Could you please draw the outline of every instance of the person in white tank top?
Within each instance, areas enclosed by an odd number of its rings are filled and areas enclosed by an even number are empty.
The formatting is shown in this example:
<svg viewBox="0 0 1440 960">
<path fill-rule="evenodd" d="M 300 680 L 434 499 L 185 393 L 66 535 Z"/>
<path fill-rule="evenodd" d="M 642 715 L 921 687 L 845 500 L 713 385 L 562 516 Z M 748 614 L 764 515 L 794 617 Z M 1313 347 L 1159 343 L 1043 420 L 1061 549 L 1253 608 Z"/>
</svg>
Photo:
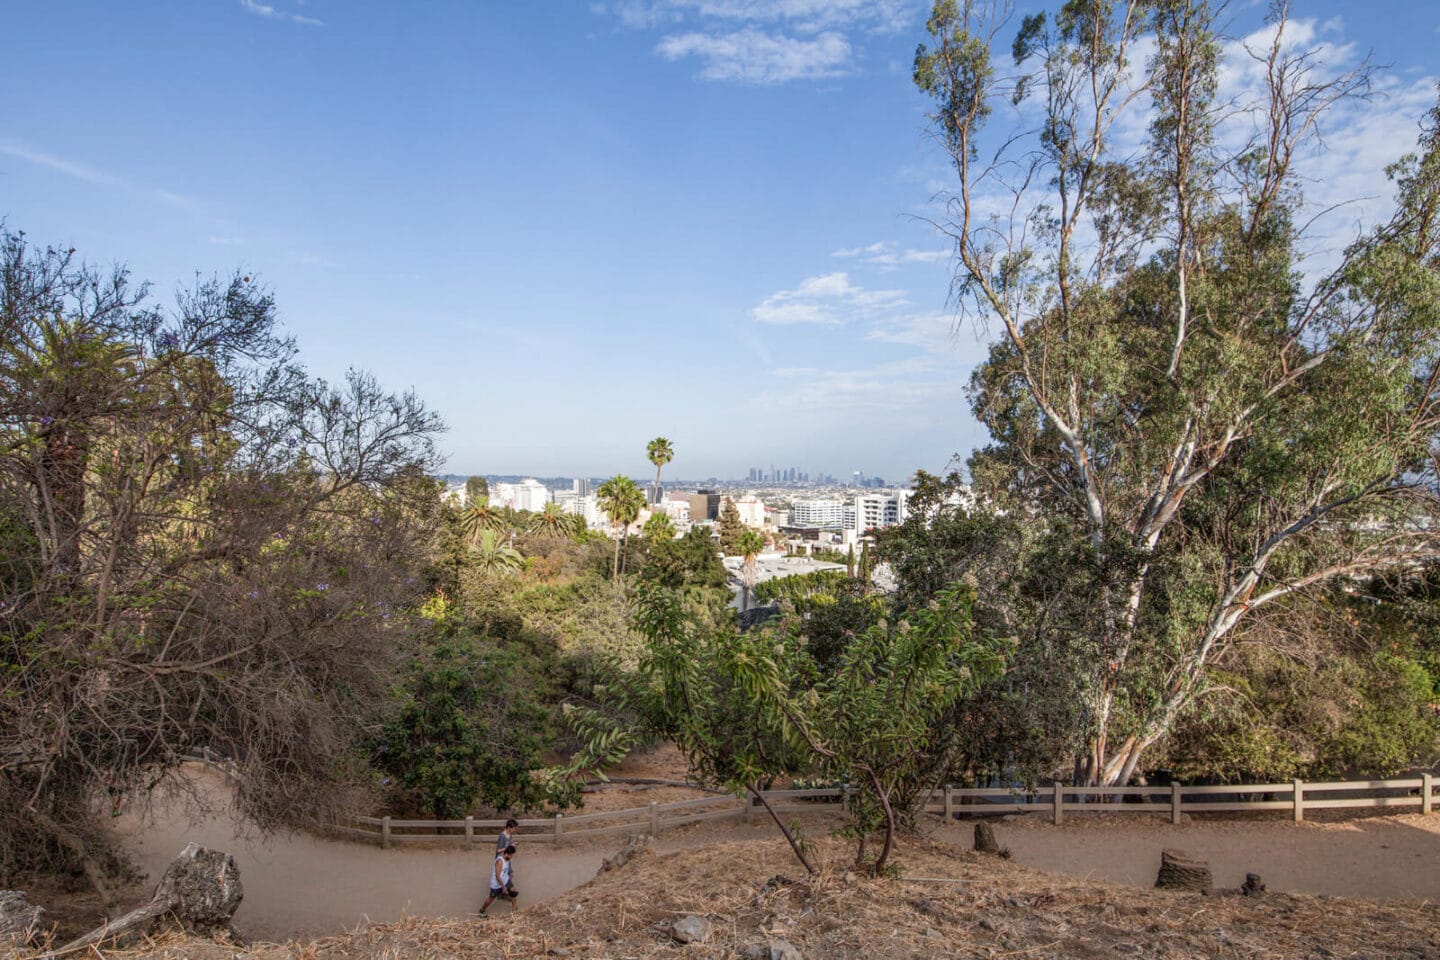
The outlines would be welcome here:
<svg viewBox="0 0 1440 960">
<path fill-rule="evenodd" d="M 489 896 L 479 910 L 479 915 L 484 916 L 491 903 L 498 899 L 505 899 L 510 902 L 512 910 L 516 909 L 518 894 L 512 883 L 510 862 L 516 848 L 511 844 L 497 855 L 491 872 Z"/>
</svg>

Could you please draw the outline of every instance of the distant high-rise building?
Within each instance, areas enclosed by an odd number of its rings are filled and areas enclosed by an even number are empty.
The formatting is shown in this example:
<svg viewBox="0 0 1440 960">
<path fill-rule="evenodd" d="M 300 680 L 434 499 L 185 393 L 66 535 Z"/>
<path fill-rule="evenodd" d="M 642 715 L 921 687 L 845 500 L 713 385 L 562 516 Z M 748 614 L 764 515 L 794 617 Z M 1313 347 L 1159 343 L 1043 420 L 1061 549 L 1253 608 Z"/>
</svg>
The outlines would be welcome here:
<svg viewBox="0 0 1440 960">
<path fill-rule="evenodd" d="M 572 482 L 572 492 L 575 497 L 587 497 L 591 495 L 591 482 L 589 478 L 575 478 Z"/>
<path fill-rule="evenodd" d="M 689 496 L 690 509 L 689 516 L 692 521 L 718 520 L 721 500 L 721 495 L 715 491 L 702 489 Z"/>
</svg>

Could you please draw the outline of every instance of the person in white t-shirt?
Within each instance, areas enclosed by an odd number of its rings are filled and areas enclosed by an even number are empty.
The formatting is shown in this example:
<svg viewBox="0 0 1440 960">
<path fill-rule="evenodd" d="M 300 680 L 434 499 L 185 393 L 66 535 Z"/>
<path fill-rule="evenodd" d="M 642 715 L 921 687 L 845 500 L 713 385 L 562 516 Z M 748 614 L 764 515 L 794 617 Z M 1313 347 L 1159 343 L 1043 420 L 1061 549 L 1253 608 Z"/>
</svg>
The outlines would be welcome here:
<svg viewBox="0 0 1440 960">
<path fill-rule="evenodd" d="M 510 903 L 513 911 L 516 907 L 518 893 L 512 883 L 510 862 L 516 848 L 511 844 L 496 856 L 490 879 L 489 896 L 479 910 L 479 915 L 484 916 L 491 903 L 498 899 L 507 899 Z"/>
</svg>

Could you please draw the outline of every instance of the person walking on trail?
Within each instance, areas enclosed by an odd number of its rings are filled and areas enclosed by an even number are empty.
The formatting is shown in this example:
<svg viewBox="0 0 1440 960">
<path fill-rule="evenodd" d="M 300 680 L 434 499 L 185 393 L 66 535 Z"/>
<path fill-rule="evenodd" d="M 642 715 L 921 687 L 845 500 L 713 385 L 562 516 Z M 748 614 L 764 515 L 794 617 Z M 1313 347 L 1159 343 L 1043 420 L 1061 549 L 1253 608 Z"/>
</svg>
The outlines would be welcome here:
<svg viewBox="0 0 1440 960">
<path fill-rule="evenodd" d="M 507 899 L 510 903 L 513 912 L 517 908 L 518 891 L 514 888 L 511 876 L 510 862 L 516 848 L 512 845 L 507 847 L 496 856 L 490 879 L 489 896 L 479 910 L 479 915 L 484 916 L 491 903 L 498 899 Z"/>
<path fill-rule="evenodd" d="M 518 821 L 513 818 L 508 818 L 505 823 L 503 830 L 498 834 L 495 852 L 497 858 L 507 847 L 511 848 L 513 853 L 515 848 L 514 831 L 518 826 Z M 514 866 L 512 861 L 510 874 L 513 884 L 514 876 Z"/>
<path fill-rule="evenodd" d="M 497 855 L 501 854 L 507 847 L 514 847 L 513 831 L 518 827 L 518 820 L 511 818 L 506 820 L 504 828 L 497 836 L 496 850 L 495 851 Z"/>
</svg>

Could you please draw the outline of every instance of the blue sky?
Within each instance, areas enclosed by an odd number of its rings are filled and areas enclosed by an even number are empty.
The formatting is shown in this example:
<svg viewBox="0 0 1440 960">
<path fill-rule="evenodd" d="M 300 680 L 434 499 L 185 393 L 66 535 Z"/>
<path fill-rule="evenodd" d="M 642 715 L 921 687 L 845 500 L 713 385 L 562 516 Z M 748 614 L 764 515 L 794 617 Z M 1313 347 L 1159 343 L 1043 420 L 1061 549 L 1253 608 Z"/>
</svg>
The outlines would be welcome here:
<svg viewBox="0 0 1440 960">
<path fill-rule="evenodd" d="M 366 2 L 362 0 L 50 0 L 6 5 L 7 56 L 0 60 L 0 216 L 38 241 L 74 245 L 92 262 L 124 261 L 165 298 L 197 273 L 254 272 L 272 288 L 309 367 L 328 378 L 362 366 L 394 389 L 413 387 L 448 420 L 449 469 L 459 473 L 644 474 L 644 442 L 661 433 L 676 443 L 675 477 L 742 476 L 754 464 L 902 478 L 918 467 L 937 470 L 984 439 L 968 411 L 963 387 L 985 344 L 973 331 L 952 332 L 946 246 L 921 217 L 937 215 L 933 197 L 948 181 L 908 74 L 928 5 L 918 0 L 623 0 L 600 2 Z M 1372 0 L 1361 18 L 1350 3 L 1295 1 L 1293 11 L 1328 66 L 1344 66 L 1370 50 L 1383 69 L 1378 99 L 1347 118 L 1332 151 L 1309 168 L 1320 193 L 1384 195 L 1377 168 L 1407 148 L 1440 70 L 1440 2 Z M 1259 27 L 1260 7 L 1231 4 L 1237 36 Z M 1377 201 L 1354 209 L 1340 231 L 1384 211 Z"/>
</svg>

